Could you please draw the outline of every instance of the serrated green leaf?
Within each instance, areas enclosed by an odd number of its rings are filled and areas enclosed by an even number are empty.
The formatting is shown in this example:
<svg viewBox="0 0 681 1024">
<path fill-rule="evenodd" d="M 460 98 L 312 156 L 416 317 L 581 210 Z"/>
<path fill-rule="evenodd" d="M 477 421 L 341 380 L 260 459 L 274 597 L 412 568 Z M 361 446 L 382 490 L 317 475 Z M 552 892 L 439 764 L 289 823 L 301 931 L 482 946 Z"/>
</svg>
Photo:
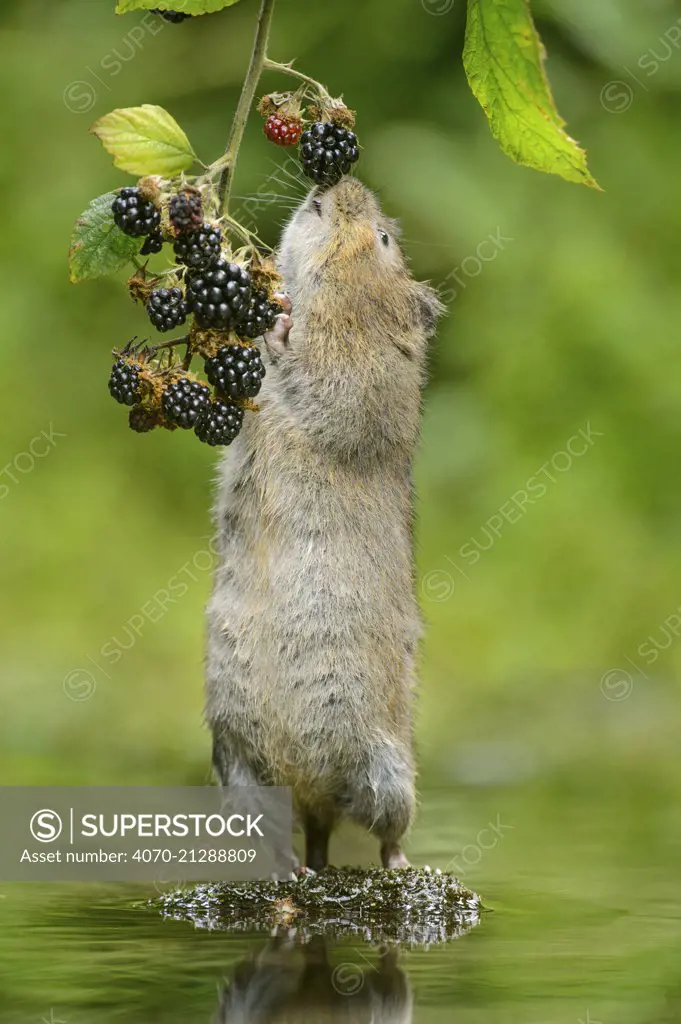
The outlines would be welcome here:
<svg viewBox="0 0 681 1024">
<path fill-rule="evenodd" d="M 104 276 L 121 268 L 138 254 L 142 240 L 125 235 L 115 224 L 111 208 L 117 193 L 111 192 L 94 199 L 75 223 L 69 255 L 70 281 L 74 283 Z"/>
<path fill-rule="evenodd" d="M 520 164 L 596 188 L 600 187 L 589 172 L 585 153 L 564 130 L 564 122 L 557 111 L 543 65 L 544 53 L 542 44 L 534 25 L 527 0 L 469 0 L 464 55 L 464 66 L 471 89 L 485 111 L 492 134 L 506 154 Z"/>
<path fill-rule="evenodd" d="M 190 168 L 197 158 L 185 133 L 170 114 L 160 106 L 144 105 L 139 107 L 117 109 L 98 120 L 91 129 L 114 159 L 114 165 L 137 176 L 155 174 L 172 177 Z"/>
<path fill-rule="evenodd" d="M 115 13 L 120 14 L 128 13 L 137 10 L 148 10 L 155 9 L 168 10 L 195 16 L 205 14 L 215 13 L 238 2 L 238 0 L 118 0 Z"/>
</svg>

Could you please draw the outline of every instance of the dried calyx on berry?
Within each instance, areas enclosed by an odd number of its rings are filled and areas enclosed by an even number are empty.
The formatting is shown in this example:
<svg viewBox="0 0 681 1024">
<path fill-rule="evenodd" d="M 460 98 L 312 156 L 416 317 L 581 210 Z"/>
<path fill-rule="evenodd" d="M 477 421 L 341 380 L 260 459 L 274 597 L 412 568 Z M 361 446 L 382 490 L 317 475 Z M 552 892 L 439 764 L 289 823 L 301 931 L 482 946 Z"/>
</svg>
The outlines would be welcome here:
<svg viewBox="0 0 681 1024">
<path fill-rule="evenodd" d="M 244 412 L 238 405 L 223 402 L 219 399 L 215 399 L 202 409 L 195 426 L 195 433 L 199 440 L 212 446 L 225 446 L 230 444 L 238 435 L 243 424 Z"/>
<path fill-rule="evenodd" d="M 179 235 L 198 230 L 203 226 L 204 220 L 203 202 L 200 191 L 193 187 L 187 186 L 169 199 L 168 209 L 170 222 L 175 230 Z"/>
<path fill-rule="evenodd" d="M 302 90 L 295 93 L 274 93 L 264 96 L 259 103 L 258 110 L 265 119 L 264 132 L 266 137 L 278 145 L 285 146 L 295 145 L 299 140 L 303 130 L 303 120 L 301 114 L 301 106 Z"/>
<path fill-rule="evenodd" d="M 220 349 L 215 357 L 207 359 L 205 363 L 205 371 L 209 382 L 215 386 L 222 395 L 234 400 L 255 397 L 259 392 L 266 373 L 259 350 L 254 346 L 231 344 Z"/>
<path fill-rule="evenodd" d="M 251 298 L 251 277 L 248 271 L 240 265 L 221 258 L 206 270 L 202 270 L 196 273 L 189 273 L 187 284 L 187 300 L 199 326 L 220 330 L 229 329 L 245 315 Z"/>
<path fill-rule="evenodd" d="M 174 250 L 177 260 L 192 270 L 207 269 L 221 257 L 222 233 L 220 228 L 205 221 L 199 229 L 181 235 L 174 243 Z"/>
</svg>

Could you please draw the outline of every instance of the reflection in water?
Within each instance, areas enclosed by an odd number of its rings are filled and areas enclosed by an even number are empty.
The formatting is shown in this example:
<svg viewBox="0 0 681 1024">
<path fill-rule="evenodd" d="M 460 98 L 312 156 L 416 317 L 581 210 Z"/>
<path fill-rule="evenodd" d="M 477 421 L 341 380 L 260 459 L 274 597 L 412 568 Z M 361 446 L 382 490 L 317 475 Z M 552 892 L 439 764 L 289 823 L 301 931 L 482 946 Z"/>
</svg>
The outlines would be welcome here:
<svg viewBox="0 0 681 1024">
<path fill-rule="evenodd" d="M 274 938 L 268 944 L 238 963 L 221 990 L 215 1024 L 287 1024 L 291 1022 L 345 1022 L 349 1024 L 408 1024 L 412 1021 L 413 1003 L 410 986 L 405 974 L 398 965 L 398 950 L 393 947 L 383 947 L 373 962 L 332 964 L 329 959 L 326 941 L 319 935 L 302 944 L 290 938 Z"/>
</svg>

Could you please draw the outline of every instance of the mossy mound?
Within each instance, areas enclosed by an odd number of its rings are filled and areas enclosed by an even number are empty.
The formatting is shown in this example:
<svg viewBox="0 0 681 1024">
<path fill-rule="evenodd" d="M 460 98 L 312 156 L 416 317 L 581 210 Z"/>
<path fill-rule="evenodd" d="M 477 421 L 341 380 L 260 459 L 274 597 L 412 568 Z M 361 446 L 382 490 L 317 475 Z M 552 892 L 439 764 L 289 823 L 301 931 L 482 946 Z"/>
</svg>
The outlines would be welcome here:
<svg viewBox="0 0 681 1024">
<path fill-rule="evenodd" d="M 479 923 L 480 898 L 451 875 L 428 869 L 411 868 L 391 871 L 330 868 L 316 875 L 304 875 L 295 880 L 281 881 L 202 884 L 173 891 L 154 901 L 164 916 L 191 921 L 198 927 L 220 930 L 294 932 L 303 939 L 316 935 L 360 937 L 369 942 L 393 942 L 419 945 L 451 941 Z"/>
</svg>

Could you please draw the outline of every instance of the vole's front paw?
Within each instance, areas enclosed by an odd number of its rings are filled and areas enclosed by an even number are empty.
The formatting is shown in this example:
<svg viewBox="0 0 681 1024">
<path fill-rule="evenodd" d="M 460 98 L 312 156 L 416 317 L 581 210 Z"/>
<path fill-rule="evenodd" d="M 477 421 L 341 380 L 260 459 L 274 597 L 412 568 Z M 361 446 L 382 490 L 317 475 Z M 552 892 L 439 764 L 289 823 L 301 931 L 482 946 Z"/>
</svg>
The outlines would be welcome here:
<svg viewBox="0 0 681 1024">
<path fill-rule="evenodd" d="M 264 335 L 265 344 L 274 363 L 288 350 L 289 344 L 289 333 L 293 325 L 292 319 L 289 313 L 282 313 L 277 316 L 275 327 Z"/>
</svg>

